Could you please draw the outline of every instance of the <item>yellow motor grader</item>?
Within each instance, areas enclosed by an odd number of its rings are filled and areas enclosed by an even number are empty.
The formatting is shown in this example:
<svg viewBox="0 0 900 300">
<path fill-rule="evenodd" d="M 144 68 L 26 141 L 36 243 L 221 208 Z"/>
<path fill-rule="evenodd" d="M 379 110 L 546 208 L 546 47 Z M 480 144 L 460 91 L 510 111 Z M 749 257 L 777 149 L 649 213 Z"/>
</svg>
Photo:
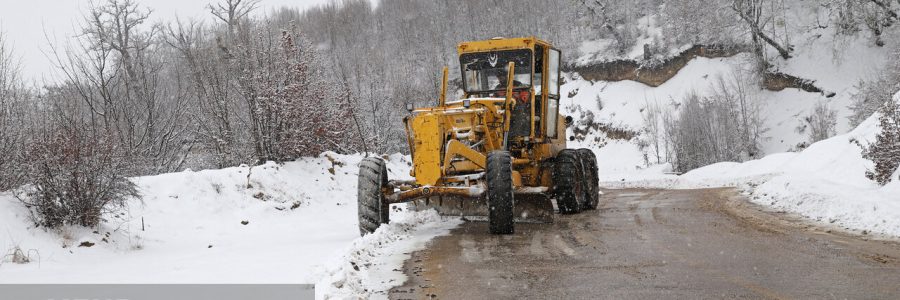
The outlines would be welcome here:
<svg viewBox="0 0 900 300">
<path fill-rule="evenodd" d="M 531 37 L 521 38 L 499 38 L 461 43 L 458 48 L 463 94 L 462 99 L 447 100 L 448 68 L 444 68 L 441 94 L 436 107 L 414 109 L 408 105 L 411 114 L 404 119 L 413 165 L 411 181 L 389 180 L 385 162 L 379 158 L 366 158 L 360 164 L 358 183 L 358 212 L 360 233 L 365 236 L 390 220 L 390 204 L 411 202 L 416 209 L 436 208 L 441 215 L 458 215 L 474 219 L 486 217 L 492 234 L 512 234 L 516 221 L 551 221 L 557 209 L 561 214 L 570 214 L 597 207 L 599 198 L 596 156 L 588 149 L 567 149 L 565 129 L 571 119 L 566 120 L 559 114 L 560 92 L 560 52 L 547 42 Z"/>
</svg>

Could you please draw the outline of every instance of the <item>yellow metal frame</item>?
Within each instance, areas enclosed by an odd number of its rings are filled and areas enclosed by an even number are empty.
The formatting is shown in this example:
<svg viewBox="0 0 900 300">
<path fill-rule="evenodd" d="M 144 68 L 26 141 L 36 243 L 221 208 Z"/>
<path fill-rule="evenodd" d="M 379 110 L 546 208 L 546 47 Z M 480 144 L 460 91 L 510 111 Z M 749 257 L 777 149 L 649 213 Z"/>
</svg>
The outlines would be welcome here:
<svg viewBox="0 0 900 300">
<path fill-rule="evenodd" d="M 447 142 L 446 153 L 443 160 L 445 163 L 443 167 L 444 174 L 447 174 L 447 168 L 452 166 L 450 163 L 454 157 L 462 157 L 467 159 L 473 163 L 475 167 L 482 169 L 486 168 L 486 157 L 483 153 L 473 150 L 457 140 L 451 140 Z"/>
<path fill-rule="evenodd" d="M 548 47 L 552 46 L 547 42 L 536 38 L 532 36 L 533 37 L 509 38 L 497 38 L 489 40 L 464 42 L 459 44 L 457 48 L 459 54 L 506 50 L 529 49 L 533 50 L 535 45 L 539 44 Z"/>
</svg>

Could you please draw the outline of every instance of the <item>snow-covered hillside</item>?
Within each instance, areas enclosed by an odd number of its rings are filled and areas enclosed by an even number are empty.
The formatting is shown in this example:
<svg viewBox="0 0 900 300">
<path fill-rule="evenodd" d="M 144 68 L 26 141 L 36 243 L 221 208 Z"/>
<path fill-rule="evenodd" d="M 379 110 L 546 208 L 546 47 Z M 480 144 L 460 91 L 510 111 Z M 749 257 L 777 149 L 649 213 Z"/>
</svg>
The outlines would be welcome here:
<svg viewBox="0 0 900 300">
<path fill-rule="evenodd" d="M 710 94 L 718 76 L 727 77 L 746 68 L 750 54 L 740 54 L 729 58 L 696 58 L 681 70 L 671 79 L 657 88 L 632 81 L 608 82 L 592 82 L 580 79 L 577 73 L 569 76 L 562 88 L 563 102 L 563 111 L 577 120 L 584 119 L 587 111 L 591 113 L 595 121 L 638 132 L 646 128 L 642 113 L 649 105 L 656 105 L 665 112 L 675 111 L 685 96 L 692 92 L 702 95 Z M 751 92 L 761 105 L 761 115 L 766 131 L 763 135 L 761 147 L 766 154 L 778 153 L 795 149 L 798 144 L 808 141 L 808 136 L 796 130 L 818 101 L 826 101 L 832 109 L 836 110 L 838 118 L 837 133 L 844 133 L 850 130 L 849 121 L 851 98 L 856 91 L 854 86 L 862 79 L 869 78 L 887 56 L 883 51 L 856 44 L 868 52 L 867 59 L 856 61 L 836 61 L 816 43 L 808 52 L 800 52 L 797 58 L 788 62 L 786 66 L 809 79 L 817 80 L 817 85 L 837 95 L 829 98 L 817 93 L 811 93 L 791 88 L 776 92 L 758 89 Z M 641 160 L 630 160 L 631 166 L 646 166 L 641 152 L 627 154 Z M 582 146 L 599 146 L 590 137 Z M 613 168 L 605 170 L 616 172 L 624 169 Z"/>
<path fill-rule="evenodd" d="M 587 81 L 576 73 L 567 74 L 562 90 L 562 112 L 576 119 L 575 126 L 582 133 L 588 121 L 631 134 L 611 139 L 608 132 L 594 130 L 570 143 L 570 147 L 589 147 L 598 155 L 601 180 L 606 187 L 647 187 L 686 188 L 740 186 L 752 192 L 752 201 L 780 210 L 794 212 L 827 224 L 832 223 L 849 229 L 900 236 L 900 183 L 895 182 L 881 188 L 863 175 L 873 163 L 861 157 L 862 146 L 871 142 L 878 131 L 877 123 L 872 117 L 855 129 L 849 123 L 850 107 L 860 81 L 875 79 L 894 58 L 887 47 L 879 47 L 863 32 L 853 35 L 836 35 L 834 29 L 815 25 L 822 12 L 816 2 L 788 2 L 791 8 L 785 11 L 785 32 L 794 48 L 788 60 L 769 52 L 772 70 L 812 81 L 825 93 L 813 93 L 791 88 L 775 92 L 763 89 L 750 78 L 745 78 L 751 88 L 750 95 L 759 105 L 764 129 L 760 143 L 763 159 L 741 162 L 723 162 L 698 169 L 679 176 L 668 174 L 673 168 L 667 163 L 658 164 L 655 151 L 647 142 L 645 110 L 649 107 L 660 107 L 663 114 L 677 112 L 688 94 L 695 93 L 702 97 L 711 95 L 718 78 L 744 74 L 752 67 L 752 54 L 746 53 L 724 58 L 695 58 L 662 85 L 654 87 L 633 81 Z M 798 131 L 817 103 L 824 102 L 837 113 L 836 137 L 811 145 L 800 153 L 798 145 L 809 143 L 807 134 Z M 585 41 L 578 54 L 576 65 L 590 64 L 592 60 L 641 59 L 640 43 L 624 57 L 610 57 L 602 41 Z M 659 38 L 659 30 L 650 19 L 644 19 L 642 25 L 647 28 L 646 42 Z M 678 49 L 662 49 L 661 55 L 673 55 Z"/>
<path fill-rule="evenodd" d="M 871 144 L 880 130 L 875 114 L 850 132 L 812 144 L 802 152 L 773 154 L 761 159 L 741 163 L 731 162 L 718 163 L 694 170 L 680 176 L 663 174 L 658 168 L 623 174 L 607 176 L 603 185 L 610 187 L 644 187 L 688 189 L 714 187 L 739 187 L 746 191 L 752 202 L 778 210 L 795 213 L 816 221 L 863 233 L 874 233 L 900 237 L 900 179 L 896 180 L 882 187 L 865 177 L 866 171 L 872 169 L 873 163 L 862 156 L 863 148 Z M 900 92 L 894 98 L 900 102 Z"/>
<path fill-rule="evenodd" d="M 134 179 L 144 196 L 143 201 L 132 201 L 126 214 L 105 217 L 108 221 L 96 229 L 69 227 L 57 232 L 33 227 L 24 208 L 9 193 L 0 197 L 0 248 L 5 254 L 18 248 L 31 256 L 33 262 L 26 264 L 3 263 L 0 267 L 0 282 L 9 283 L 319 283 L 319 294 L 366 295 L 379 291 L 371 288 L 381 283 L 403 283 L 403 273 L 392 271 L 401 267 L 404 256 L 434 236 L 444 234 L 458 223 L 457 219 L 442 219 L 432 212 L 408 212 L 401 206 L 395 208 L 390 225 L 360 240 L 356 212 L 357 165 L 362 157 L 326 153 L 320 156 L 283 164 L 270 163 L 251 168 L 241 167 L 196 172 L 188 171 Z M 398 154 L 387 158 L 391 178 L 409 178 L 409 158 Z M 364 292 L 363 283 L 370 289 Z"/>
<path fill-rule="evenodd" d="M 836 134 L 842 134 L 852 130 L 849 120 L 852 98 L 860 81 L 875 79 L 893 59 L 889 47 L 877 47 L 864 32 L 853 35 L 836 35 L 835 29 L 816 25 L 824 17 L 818 3 L 800 1 L 786 4 L 791 6 L 785 13 L 785 35 L 789 36 L 793 49 L 790 59 L 782 59 L 773 52 L 769 54 L 771 71 L 784 73 L 814 82 L 825 93 L 812 93 L 790 88 L 775 92 L 762 89 L 751 77 L 741 78 L 749 87 L 750 96 L 759 106 L 764 131 L 760 143 L 764 155 L 792 151 L 809 142 L 808 134 L 797 131 L 817 103 L 824 102 L 837 113 Z M 672 78 L 658 87 L 653 87 L 633 81 L 593 82 L 585 80 L 577 73 L 569 73 L 562 88 L 564 114 L 570 115 L 576 120 L 583 120 L 589 114 L 593 116 L 593 121 L 636 132 L 644 130 L 647 124 L 641 113 L 650 106 L 659 107 L 663 113 L 675 112 L 689 93 L 696 93 L 701 97 L 711 95 L 719 76 L 729 79 L 736 74 L 748 74 L 754 63 L 752 54 L 748 52 L 725 58 L 694 58 Z M 655 41 L 665 34 L 652 16 L 638 20 L 640 28 L 646 28 L 639 41 L 632 50 L 621 56 L 610 56 L 611 50 L 604 46 L 609 40 L 585 41 L 571 64 L 586 65 L 592 62 L 625 59 L 641 60 L 643 46 L 647 43 L 656 48 Z M 601 171 L 616 173 L 626 172 L 657 163 L 652 153 L 645 162 L 644 155 L 654 151 L 650 147 L 641 149 L 636 146 L 639 140 L 648 138 L 644 135 L 630 141 L 608 141 L 610 149 L 598 148 L 598 155 L 617 158 L 614 165 L 601 166 Z M 602 132 L 576 145 L 594 148 L 605 145 Z M 658 49 L 658 58 L 670 57 L 692 45 L 684 45 L 668 49 Z"/>
</svg>

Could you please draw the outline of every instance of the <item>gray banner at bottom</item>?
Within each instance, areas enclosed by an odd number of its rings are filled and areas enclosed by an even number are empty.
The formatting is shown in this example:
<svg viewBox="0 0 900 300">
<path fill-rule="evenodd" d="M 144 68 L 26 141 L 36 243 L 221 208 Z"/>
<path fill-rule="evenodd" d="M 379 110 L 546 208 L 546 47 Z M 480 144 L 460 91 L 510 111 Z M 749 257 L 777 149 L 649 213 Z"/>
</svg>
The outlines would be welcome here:
<svg viewBox="0 0 900 300">
<path fill-rule="evenodd" d="M 258 300 L 315 299 L 315 292 L 314 285 L 307 284 L 183 284 L 0 284 L 0 300 L 207 300 Z"/>
</svg>

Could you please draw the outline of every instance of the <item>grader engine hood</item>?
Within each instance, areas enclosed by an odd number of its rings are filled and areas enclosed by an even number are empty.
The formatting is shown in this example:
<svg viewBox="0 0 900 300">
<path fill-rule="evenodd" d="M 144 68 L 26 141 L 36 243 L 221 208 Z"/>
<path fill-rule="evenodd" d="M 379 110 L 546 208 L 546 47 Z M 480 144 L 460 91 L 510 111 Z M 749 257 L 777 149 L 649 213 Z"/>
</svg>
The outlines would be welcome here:
<svg viewBox="0 0 900 300">
<path fill-rule="evenodd" d="M 411 124 L 411 133 L 415 152 L 413 157 L 414 169 L 417 184 L 422 185 L 436 185 L 441 176 L 441 152 L 444 142 L 444 125 L 441 121 L 440 115 L 432 113 L 424 113 L 413 118 Z"/>
<path fill-rule="evenodd" d="M 486 164 L 485 149 L 493 149 L 493 143 L 484 144 L 484 137 L 489 131 L 486 126 L 482 125 L 492 112 L 484 108 L 474 108 L 453 107 L 445 109 L 437 109 L 420 112 L 411 119 L 408 130 L 413 154 L 414 174 L 418 185 L 438 185 L 445 176 L 482 172 Z"/>
</svg>

